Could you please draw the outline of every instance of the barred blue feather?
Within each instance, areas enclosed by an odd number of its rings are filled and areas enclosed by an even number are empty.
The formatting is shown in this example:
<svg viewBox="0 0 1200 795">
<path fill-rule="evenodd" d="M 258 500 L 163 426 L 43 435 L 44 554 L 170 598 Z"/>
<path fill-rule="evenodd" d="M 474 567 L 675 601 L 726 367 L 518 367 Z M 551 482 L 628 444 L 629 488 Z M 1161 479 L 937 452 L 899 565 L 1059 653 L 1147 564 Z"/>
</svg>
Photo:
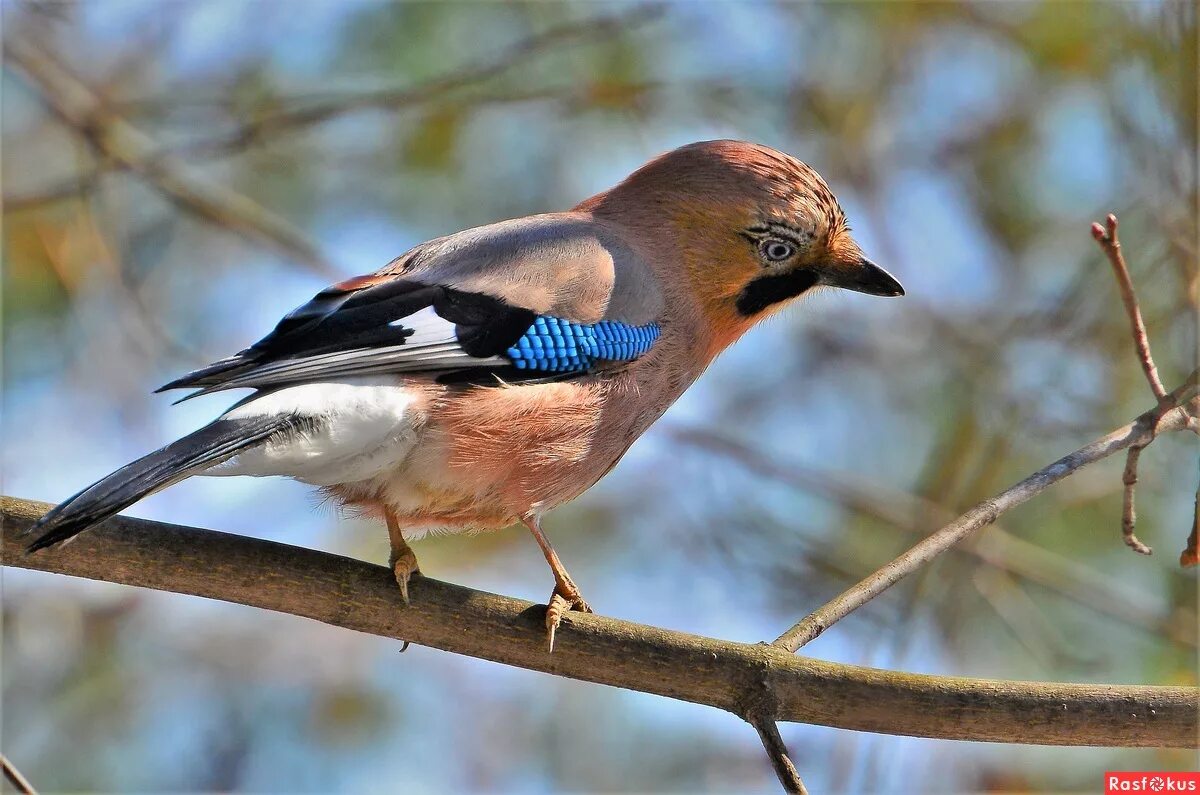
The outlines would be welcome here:
<svg viewBox="0 0 1200 795">
<path fill-rule="evenodd" d="M 612 321 L 603 321 L 593 324 L 584 324 L 549 316 L 538 316 L 530 327 L 505 354 L 516 368 L 560 373 L 588 371 L 600 361 L 632 361 L 647 352 L 660 335 L 660 327 L 654 323 L 638 326 Z"/>
</svg>

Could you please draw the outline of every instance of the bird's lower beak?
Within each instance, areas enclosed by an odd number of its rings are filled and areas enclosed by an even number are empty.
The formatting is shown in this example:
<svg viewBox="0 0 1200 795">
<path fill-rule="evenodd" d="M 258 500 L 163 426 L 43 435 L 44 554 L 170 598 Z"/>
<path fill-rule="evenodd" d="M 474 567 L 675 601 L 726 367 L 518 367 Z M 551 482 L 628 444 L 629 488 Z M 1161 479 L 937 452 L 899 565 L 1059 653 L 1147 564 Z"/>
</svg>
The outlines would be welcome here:
<svg viewBox="0 0 1200 795">
<path fill-rule="evenodd" d="M 822 282 L 827 285 L 872 295 L 892 297 L 905 295 L 904 288 L 891 274 L 865 257 L 851 265 L 840 264 L 835 268 L 828 269 L 823 276 Z"/>
</svg>

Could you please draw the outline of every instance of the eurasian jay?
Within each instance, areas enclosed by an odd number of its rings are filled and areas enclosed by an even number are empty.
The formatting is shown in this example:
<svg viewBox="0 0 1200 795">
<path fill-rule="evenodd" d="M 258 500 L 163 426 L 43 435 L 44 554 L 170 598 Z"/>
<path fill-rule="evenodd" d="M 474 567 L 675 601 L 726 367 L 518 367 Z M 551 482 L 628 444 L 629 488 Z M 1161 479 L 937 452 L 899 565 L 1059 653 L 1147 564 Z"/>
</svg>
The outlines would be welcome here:
<svg viewBox="0 0 1200 795">
<path fill-rule="evenodd" d="M 850 236 L 844 213 L 822 178 L 803 162 L 764 146 L 724 139 L 687 145 L 652 160 L 616 186 L 566 211 L 503 221 L 421 243 L 377 272 L 334 284 L 282 319 L 271 333 L 245 350 L 161 387 L 199 389 L 187 397 L 230 389 L 255 390 L 210 424 L 118 470 L 59 505 L 37 522 L 30 553 L 66 540 L 146 496 L 192 475 L 285 475 L 318 487 L 338 502 L 384 519 L 390 535 L 392 569 L 406 604 L 410 579 L 420 571 L 408 541 L 431 531 L 493 531 L 520 521 L 533 533 L 556 579 L 545 618 L 550 650 L 564 610 L 591 611 L 540 528 L 541 517 L 594 485 L 730 343 L 791 300 L 822 285 L 884 296 L 903 295 L 901 284 L 866 258 Z"/>
</svg>

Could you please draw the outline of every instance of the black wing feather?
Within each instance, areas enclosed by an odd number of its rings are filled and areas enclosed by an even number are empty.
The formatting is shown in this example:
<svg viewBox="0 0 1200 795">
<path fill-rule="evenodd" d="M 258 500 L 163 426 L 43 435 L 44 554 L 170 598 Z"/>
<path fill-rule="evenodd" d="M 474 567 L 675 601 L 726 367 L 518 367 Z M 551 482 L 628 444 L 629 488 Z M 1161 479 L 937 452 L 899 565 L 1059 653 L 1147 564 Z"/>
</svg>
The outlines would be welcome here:
<svg viewBox="0 0 1200 795">
<path fill-rule="evenodd" d="M 444 375 L 449 371 L 491 371 L 508 364 L 496 360 L 532 325 L 536 313 L 493 297 L 393 276 L 366 276 L 330 287 L 282 319 L 271 333 L 247 349 L 160 387 L 159 391 L 178 388 L 202 388 L 193 396 L 224 388 L 275 385 L 372 372 L 426 372 Z M 430 308 L 453 328 L 452 338 L 422 347 L 408 342 L 417 330 L 402 320 Z M 260 370 L 263 376 L 261 384 L 254 381 Z M 347 351 L 346 357 L 329 355 Z"/>
<path fill-rule="evenodd" d="M 530 310 L 511 306 L 492 297 L 440 287 L 441 293 L 434 298 L 433 306 L 438 315 L 455 324 L 456 337 L 465 352 L 473 357 L 487 358 L 501 355 L 519 339 L 534 322 L 536 314 Z"/>
</svg>

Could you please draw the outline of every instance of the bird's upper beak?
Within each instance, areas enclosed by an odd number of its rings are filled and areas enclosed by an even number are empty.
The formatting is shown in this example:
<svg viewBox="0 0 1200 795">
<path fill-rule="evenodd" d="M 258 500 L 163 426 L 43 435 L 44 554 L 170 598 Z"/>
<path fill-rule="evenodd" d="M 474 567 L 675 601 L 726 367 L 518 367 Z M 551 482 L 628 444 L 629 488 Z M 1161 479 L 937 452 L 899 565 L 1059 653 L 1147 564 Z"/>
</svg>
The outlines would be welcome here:
<svg viewBox="0 0 1200 795">
<path fill-rule="evenodd" d="M 871 295 L 904 295 L 904 289 L 893 275 L 865 257 L 858 257 L 856 262 L 848 263 L 840 262 L 831 268 L 824 269 L 821 275 L 821 284 Z"/>
<path fill-rule="evenodd" d="M 841 262 L 824 270 L 821 276 L 821 283 L 831 286 L 877 296 L 903 296 L 905 292 L 903 287 L 894 277 L 881 267 L 864 257 L 858 257 L 857 261 L 849 263 Z"/>
</svg>

